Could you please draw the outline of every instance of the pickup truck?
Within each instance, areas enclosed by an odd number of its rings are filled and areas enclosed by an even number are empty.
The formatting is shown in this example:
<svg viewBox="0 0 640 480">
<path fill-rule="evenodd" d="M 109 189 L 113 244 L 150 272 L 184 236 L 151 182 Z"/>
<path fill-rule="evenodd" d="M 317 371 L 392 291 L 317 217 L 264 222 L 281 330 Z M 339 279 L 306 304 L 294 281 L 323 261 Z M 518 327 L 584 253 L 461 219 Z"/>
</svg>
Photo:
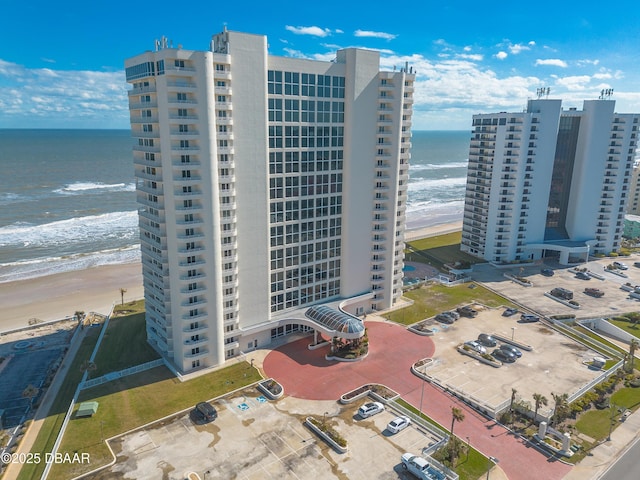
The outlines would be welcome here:
<svg viewBox="0 0 640 480">
<path fill-rule="evenodd" d="M 597 288 L 585 288 L 584 291 L 585 294 L 594 297 L 599 298 L 603 296 L 604 296 L 604 292 L 601 290 Z"/>
<path fill-rule="evenodd" d="M 410 453 L 404 453 L 401 458 L 403 467 L 420 480 L 446 480 L 446 475 L 435 467 L 431 466 L 426 459 Z"/>
</svg>

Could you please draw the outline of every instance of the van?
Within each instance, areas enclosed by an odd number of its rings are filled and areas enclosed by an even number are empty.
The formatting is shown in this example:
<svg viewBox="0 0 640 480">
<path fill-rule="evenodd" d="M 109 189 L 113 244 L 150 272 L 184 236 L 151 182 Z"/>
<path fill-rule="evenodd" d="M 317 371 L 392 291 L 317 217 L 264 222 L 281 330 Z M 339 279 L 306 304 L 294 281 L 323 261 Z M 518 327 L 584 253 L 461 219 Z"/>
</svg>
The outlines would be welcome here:
<svg viewBox="0 0 640 480">
<path fill-rule="evenodd" d="M 573 299 L 573 292 L 564 288 L 558 287 L 553 289 L 550 293 L 554 297 L 566 300 L 570 300 Z"/>
</svg>

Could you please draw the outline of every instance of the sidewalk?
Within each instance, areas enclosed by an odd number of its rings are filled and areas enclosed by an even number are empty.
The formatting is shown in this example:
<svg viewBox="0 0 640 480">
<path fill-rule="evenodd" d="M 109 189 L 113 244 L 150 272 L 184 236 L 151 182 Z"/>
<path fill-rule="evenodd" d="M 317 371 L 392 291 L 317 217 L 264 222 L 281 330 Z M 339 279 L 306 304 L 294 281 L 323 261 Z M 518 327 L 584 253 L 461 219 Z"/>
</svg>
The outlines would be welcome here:
<svg viewBox="0 0 640 480">
<path fill-rule="evenodd" d="M 637 410 L 635 413 L 628 417 L 626 421 L 619 424 L 616 429 L 612 432 L 610 441 L 606 441 L 595 448 L 591 450 L 592 455 L 586 457 L 565 476 L 563 480 L 587 480 L 600 478 L 603 473 L 621 457 L 640 435 L 640 410 Z"/>
<path fill-rule="evenodd" d="M 31 424 L 19 444 L 16 454 L 32 452 L 32 449 L 42 426 L 48 415 L 53 403 L 82 342 L 88 329 L 86 328 L 81 330 L 75 337 L 62 363 L 51 384 L 46 392 Z M 17 463 L 12 463 L 8 467 L 3 476 L 3 480 L 16 480 L 20 471 L 21 464 Z"/>
</svg>

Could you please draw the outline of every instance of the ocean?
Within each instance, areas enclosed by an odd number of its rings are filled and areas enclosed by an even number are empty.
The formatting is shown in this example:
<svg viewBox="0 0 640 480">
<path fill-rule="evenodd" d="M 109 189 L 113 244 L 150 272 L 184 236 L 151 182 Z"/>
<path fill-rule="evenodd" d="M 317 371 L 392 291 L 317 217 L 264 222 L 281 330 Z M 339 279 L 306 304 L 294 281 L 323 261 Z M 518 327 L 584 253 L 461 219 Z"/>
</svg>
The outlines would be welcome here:
<svg viewBox="0 0 640 480">
<path fill-rule="evenodd" d="M 0 130 L 0 283 L 43 276 L 56 273 L 83 269 L 101 265 L 139 262 L 140 255 L 138 238 L 134 172 L 131 149 L 132 141 L 129 130 Z M 468 131 L 413 131 L 406 225 L 410 229 L 462 220 L 469 136 Z"/>
</svg>

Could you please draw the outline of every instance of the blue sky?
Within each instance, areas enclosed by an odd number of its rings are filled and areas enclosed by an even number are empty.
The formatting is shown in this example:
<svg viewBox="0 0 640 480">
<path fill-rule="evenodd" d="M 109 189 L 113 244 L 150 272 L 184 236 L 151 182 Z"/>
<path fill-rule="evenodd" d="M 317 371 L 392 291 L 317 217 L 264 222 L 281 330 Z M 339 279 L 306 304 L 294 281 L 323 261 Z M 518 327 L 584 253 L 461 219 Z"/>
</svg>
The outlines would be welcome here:
<svg viewBox="0 0 640 480">
<path fill-rule="evenodd" d="M 227 25 L 227 29 L 267 35 L 270 54 L 328 60 L 334 58 L 336 49 L 353 46 L 380 50 L 383 69 L 403 65 L 407 60 L 418 72 L 415 94 L 414 129 L 470 129 L 471 114 L 499 111 L 520 111 L 540 87 L 551 87 L 551 98 L 563 98 L 565 107 L 580 107 L 584 99 L 596 99 L 603 88 L 613 88 L 617 112 L 640 112 L 640 8 L 635 1 L 622 0 L 610 5 L 596 1 L 521 2 L 487 2 L 453 0 L 398 2 L 373 0 L 351 4 L 343 1 L 265 2 L 254 1 L 214 2 L 210 0 L 132 2 L 119 0 L 86 2 L 30 0 L 4 3 L 0 33 L 0 128 L 129 128 L 126 89 L 123 68 L 124 59 L 153 48 L 155 40 L 163 35 L 187 49 L 207 50 L 211 36 Z"/>
</svg>

